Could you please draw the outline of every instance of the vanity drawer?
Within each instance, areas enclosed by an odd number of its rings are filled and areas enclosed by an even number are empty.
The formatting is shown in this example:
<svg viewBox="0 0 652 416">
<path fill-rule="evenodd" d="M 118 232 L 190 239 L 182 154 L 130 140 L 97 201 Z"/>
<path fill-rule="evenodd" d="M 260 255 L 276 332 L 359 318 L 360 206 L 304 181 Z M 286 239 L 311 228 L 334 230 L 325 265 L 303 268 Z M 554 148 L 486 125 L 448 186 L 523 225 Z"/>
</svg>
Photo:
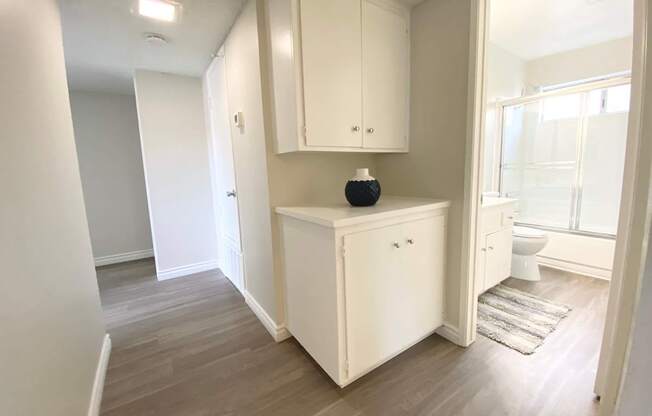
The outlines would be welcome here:
<svg viewBox="0 0 652 416">
<path fill-rule="evenodd" d="M 514 212 L 512 207 L 501 208 L 503 209 L 497 208 L 486 210 L 482 215 L 482 233 L 491 233 L 499 231 L 505 228 L 512 227 L 514 220 Z"/>
</svg>

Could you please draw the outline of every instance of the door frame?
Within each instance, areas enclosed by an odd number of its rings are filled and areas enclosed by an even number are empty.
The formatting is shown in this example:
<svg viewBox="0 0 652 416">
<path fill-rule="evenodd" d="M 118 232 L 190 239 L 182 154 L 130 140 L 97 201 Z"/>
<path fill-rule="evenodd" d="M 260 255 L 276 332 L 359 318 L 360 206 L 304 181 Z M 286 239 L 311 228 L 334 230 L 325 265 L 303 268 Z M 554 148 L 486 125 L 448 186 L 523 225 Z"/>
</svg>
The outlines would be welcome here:
<svg viewBox="0 0 652 416">
<path fill-rule="evenodd" d="M 605 327 L 595 388 L 596 394 L 601 397 L 600 416 L 610 416 L 616 407 L 622 383 L 622 375 L 627 362 L 633 316 L 634 306 L 639 296 L 645 257 L 644 247 L 647 243 L 648 207 L 649 189 L 652 184 L 652 143 L 644 137 L 652 132 L 652 126 L 647 125 L 644 114 L 646 101 L 652 103 L 652 92 L 645 91 L 646 79 L 652 77 L 647 70 L 647 54 L 648 24 L 650 9 L 644 0 L 634 0 L 634 41 L 632 71 L 632 89 L 624 177 L 614 262 Z M 477 317 L 477 299 L 475 295 L 476 251 L 480 238 L 479 216 L 482 181 L 484 144 L 483 129 L 486 113 L 486 56 L 489 27 L 488 20 L 491 0 L 472 0 L 470 18 L 470 52 L 468 84 L 468 99 L 464 197 L 460 302 L 459 345 L 468 346 L 475 341 Z"/>
</svg>

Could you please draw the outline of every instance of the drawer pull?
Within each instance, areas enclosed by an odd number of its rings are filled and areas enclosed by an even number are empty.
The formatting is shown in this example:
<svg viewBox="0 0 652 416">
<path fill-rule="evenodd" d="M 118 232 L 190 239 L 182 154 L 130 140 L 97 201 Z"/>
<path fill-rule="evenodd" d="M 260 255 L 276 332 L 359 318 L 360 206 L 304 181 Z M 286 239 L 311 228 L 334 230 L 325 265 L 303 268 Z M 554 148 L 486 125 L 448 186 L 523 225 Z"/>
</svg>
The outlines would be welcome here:
<svg viewBox="0 0 652 416">
<path fill-rule="evenodd" d="M 407 239 L 407 243 L 411 245 L 415 244 L 414 243 L 414 240 L 412 239 Z"/>
<path fill-rule="evenodd" d="M 400 244 L 397 242 L 393 242 L 393 243 L 392 245 L 396 248 L 400 248 Z"/>
</svg>

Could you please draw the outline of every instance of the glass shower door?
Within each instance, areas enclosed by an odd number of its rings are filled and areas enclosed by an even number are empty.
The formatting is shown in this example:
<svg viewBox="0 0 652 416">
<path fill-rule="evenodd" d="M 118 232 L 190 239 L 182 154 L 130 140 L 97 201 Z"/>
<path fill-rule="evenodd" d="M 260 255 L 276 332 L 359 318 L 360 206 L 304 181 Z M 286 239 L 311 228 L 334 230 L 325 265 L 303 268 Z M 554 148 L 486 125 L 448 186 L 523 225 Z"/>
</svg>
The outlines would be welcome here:
<svg viewBox="0 0 652 416">
<path fill-rule="evenodd" d="M 548 99 L 505 108 L 503 126 L 503 159 L 501 181 L 502 195 L 519 199 L 517 220 L 522 223 L 567 229 L 572 212 L 577 172 L 578 132 L 580 121 L 581 97 L 576 94 Z"/>
</svg>

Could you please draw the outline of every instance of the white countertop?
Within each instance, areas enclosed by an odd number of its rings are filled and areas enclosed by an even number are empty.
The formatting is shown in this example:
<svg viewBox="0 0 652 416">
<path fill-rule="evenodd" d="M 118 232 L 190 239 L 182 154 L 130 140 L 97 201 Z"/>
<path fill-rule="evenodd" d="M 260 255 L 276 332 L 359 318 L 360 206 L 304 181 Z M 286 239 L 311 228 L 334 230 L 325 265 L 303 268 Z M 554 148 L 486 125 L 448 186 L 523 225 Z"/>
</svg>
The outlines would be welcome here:
<svg viewBox="0 0 652 416">
<path fill-rule="evenodd" d="M 380 220 L 397 216 L 450 207 L 451 203 L 446 200 L 389 196 L 382 196 L 376 205 L 369 207 L 353 207 L 346 203 L 324 206 L 284 207 L 276 207 L 275 212 L 279 214 L 333 228 L 353 225 L 366 222 Z"/>
<path fill-rule="evenodd" d="M 489 208 L 497 206 L 516 203 L 518 200 L 516 199 L 500 197 L 484 197 L 482 201 L 481 209 L 482 208 Z"/>
</svg>

